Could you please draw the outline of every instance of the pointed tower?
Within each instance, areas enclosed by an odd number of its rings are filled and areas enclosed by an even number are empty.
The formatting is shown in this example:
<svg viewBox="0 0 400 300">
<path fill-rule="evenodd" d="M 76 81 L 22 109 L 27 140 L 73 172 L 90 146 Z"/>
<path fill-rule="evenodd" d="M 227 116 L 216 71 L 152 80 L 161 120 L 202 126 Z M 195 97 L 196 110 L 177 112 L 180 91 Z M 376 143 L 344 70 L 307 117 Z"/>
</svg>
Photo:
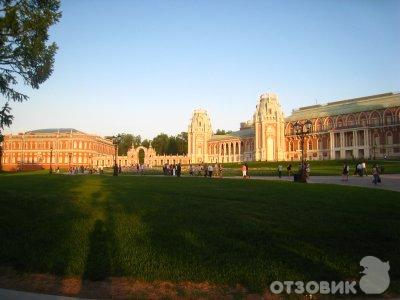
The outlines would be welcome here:
<svg viewBox="0 0 400 300">
<path fill-rule="evenodd" d="M 284 116 L 276 94 L 270 93 L 265 93 L 260 96 L 253 119 L 255 128 L 255 155 L 256 161 L 270 161 L 283 160 L 284 158 L 285 145 L 284 132 Z"/>
<path fill-rule="evenodd" d="M 212 131 L 211 122 L 206 110 L 198 109 L 194 111 L 190 124 L 188 128 L 188 155 L 191 163 L 199 163 L 208 162 L 208 142 L 212 135 Z"/>
</svg>

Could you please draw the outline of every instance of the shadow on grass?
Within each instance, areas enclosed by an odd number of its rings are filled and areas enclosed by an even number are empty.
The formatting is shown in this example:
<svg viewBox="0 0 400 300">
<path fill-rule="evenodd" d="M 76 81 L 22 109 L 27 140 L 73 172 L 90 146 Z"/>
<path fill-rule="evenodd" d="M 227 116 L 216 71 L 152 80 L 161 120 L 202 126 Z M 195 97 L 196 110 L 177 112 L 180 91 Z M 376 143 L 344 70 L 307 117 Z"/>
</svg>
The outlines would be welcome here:
<svg viewBox="0 0 400 300">
<path fill-rule="evenodd" d="M 0 265 L 5 266 L 10 266 L 20 271 L 33 272 L 53 273 L 62 275 L 67 274 L 72 252 L 70 241 L 73 237 L 73 222 L 85 218 L 85 214 L 76 203 L 76 196 L 71 191 L 80 183 L 75 180 L 63 180 L 63 178 L 57 177 L 35 175 L 33 176 L 3 177 L 0 186 L 2 196 L 0 202 Z"/>
<path fill-rule="evenodd" d="M 110 245 L 109 240 L 113 233 L 107 230 L 106 224 L 101 220 L 97 220 L 91 233 L 89 239 L 89 253 L 87 258 L 86 263 L 84 274 L 84 278 L 96 281 L 105 279 L 109 276 L 111 272 L 110 259 Z"/>
</svg>

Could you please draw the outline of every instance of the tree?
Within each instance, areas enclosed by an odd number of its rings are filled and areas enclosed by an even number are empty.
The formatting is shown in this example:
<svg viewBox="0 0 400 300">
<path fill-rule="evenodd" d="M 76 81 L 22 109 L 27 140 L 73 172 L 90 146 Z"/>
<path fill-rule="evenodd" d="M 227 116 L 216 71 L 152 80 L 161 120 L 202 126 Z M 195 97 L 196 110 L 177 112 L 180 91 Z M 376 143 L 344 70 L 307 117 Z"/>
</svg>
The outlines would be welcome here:
<svg viewBox="0 0 400 300">
<path fill-rule="evenodd" d="M 119 144 L 118 151 L 118 155 L 127 155 L 127 152 L 132 146 L 137 147 L 141 145 L 141 136 L 139 135 L 136 136 L 132 134 L 128 134 L 122 133 L 121 136 L 121 141 Z"/>
<path fill-rule="evenodd" d="M 169 137 L 167 134 L 162 133 L 153 138 L 152 143 L 152 147 L 155 149 L 156 153 L 160 155 L 167 154 L 168 151 Z"/>
<path fill-rule="evenodd" d="M 150 143 L 151 141 L 147 139 L 146 139 L 144 140 L 143 140 L 141 144 L 143 147 L 148 148 L 150 147 Z"/>
<path fill-rule="evenodd" d="M 186 154 L 187 154 L 188 150 L 188 133 L 186 132 L 182 132 L 176 136 L 177 146 L 177 154 L 181 155 Z"/>
<path fill-rule="evenodd" d="M 233 132 L 229 130 L 230 131 L 220 130 L 222 129 L 217 129 L 217 132 L 216 130 L 215 135 L 223 135 L 228 134 Z"/>
<path fill-rule="evenodd" d="M 21 81 L 26 85 L 36 89 L 49 78 L 52 73 L 54 64 L 54 57 L 58 46 L 54 43 L 48 44 L 48 31 L 51 26 L 59 21 L 61 17 L 60 6 L 60 0 L 0 0 L 0 92 L 4 98 L 4 102 L 0 111 L 0 135 L 5 126 L 10 126 L 13 119 L 11 112 L 10 101 L 19 102 L 30 99 L 27 95 L 17 91 L 15 88 Z"/>
</svg>

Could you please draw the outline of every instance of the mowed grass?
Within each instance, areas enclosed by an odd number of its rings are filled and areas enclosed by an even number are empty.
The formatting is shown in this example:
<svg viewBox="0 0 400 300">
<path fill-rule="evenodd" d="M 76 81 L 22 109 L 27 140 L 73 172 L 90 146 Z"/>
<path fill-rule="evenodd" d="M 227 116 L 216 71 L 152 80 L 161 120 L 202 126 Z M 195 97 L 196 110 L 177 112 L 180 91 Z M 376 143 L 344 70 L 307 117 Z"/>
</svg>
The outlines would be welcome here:
<svg viewBox="0 0 400 300">
<path fill-rule="evenodd" d="M 233 286 L 240 283 L 251 291 L 263 291 L 275 280 L 332 280 L 359 279 L 359 260 L 366 255 L 373 255 L 391 263 L 391 291 L 399 293 L 400 263 L 399 249 L 400 241 L 400 194 L 396 192 L 331 185 L 311 185 L 292 183 L 225 179 L 119 176 L 73 176 L 37 174 L 11 175 L 2 174 L 0 180 L 0 266 L 12 268 L 20 272 L 48 273 L 65 276 L 76 275 L 93 280 L 100 280 L 112 276 L 126 276 L 149 282 L 156 280 L 178 282 L 184 281 L 205 282 Z"/>
</svg>

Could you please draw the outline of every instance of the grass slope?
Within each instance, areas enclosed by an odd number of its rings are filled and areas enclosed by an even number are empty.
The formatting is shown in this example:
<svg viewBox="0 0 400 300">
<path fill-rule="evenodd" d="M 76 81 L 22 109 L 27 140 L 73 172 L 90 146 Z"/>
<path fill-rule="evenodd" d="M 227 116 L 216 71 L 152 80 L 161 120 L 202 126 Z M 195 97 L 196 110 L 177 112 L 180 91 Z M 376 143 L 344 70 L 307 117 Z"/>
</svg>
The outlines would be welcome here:
<svg viewBox="0 0 400 300">
<path fill-rule="evenodd" d="M 151 282 L 155 280 L 208 282 L 233 285 L 239 283 L 254 291 L 264 290 L 272 280 L 325 280 L 359 278 L 359 260 L 366 255 L 374 255 L 385 261 L 389 260 L 391 267 L 392 291 L 399 293 L 400 265 L 398 250 L 400 243 L 400 204 L 399 193 L 387 191 L 328 185 L 304 185 L 296 183 L 230 180 L 213 180 L 201 178 L 165 178 L 128 176 L 118 177 L 106 176 L 8 175 L 2 174 L 0 178 L 0 266 L 13 268 L 19 271 L 81 276 L 93 280 L 103 279 L 109 276 L 127 276 Z"/>
</svg>

